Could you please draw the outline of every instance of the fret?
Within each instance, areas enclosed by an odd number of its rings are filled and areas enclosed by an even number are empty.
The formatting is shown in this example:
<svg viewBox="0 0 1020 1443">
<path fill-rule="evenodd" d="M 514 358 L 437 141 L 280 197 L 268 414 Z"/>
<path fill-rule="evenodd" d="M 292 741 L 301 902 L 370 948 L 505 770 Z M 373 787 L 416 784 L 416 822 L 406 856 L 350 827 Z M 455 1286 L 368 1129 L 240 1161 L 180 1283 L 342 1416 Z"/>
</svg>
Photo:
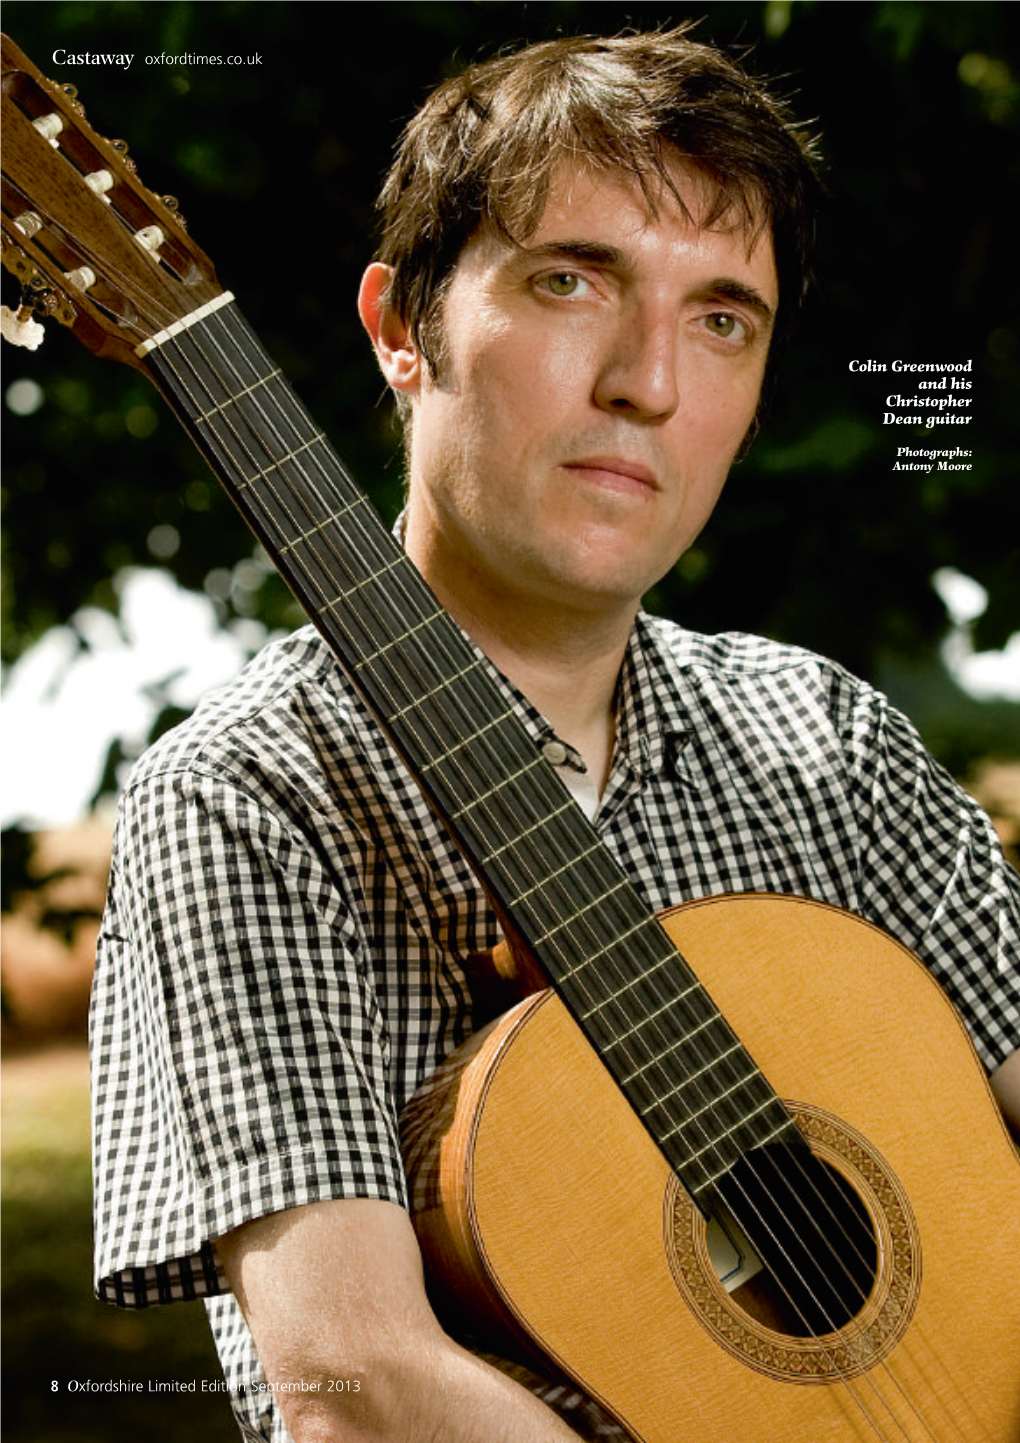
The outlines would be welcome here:
<svg viewBox="0 0 1020 1443">
<path fill-rule="evenodd" d="M 732 1170 L 740 1155 L 738 1151 L 735 1155 L 724 1155 L 721 1161 L 721 1165 L 711 1170 L 699 1159 L 696 1163 L 692 1163 L 692 1172 L 695 1167 L 703 1174 L 700 1181 L 690 1188 L 696 1198 L 712 1193 L 716 1185 L 725 1178 Z"/>
<path fill-rule="evenodd" d="M 521 809 L 514 806 L 513 798 L 496 794 L 480 822 L 478 857 L 490 873 L 506 908 L 519 913 L 520 930 L 528 944 L 541 956 L 540 949 L 549 948 L 553 975 L 561 985 L 574 980 L 564 975 L 575 967 L 580 973 L 582 961 L 601 943 L 604 914 L 600 915 L 601 901 L 611 888 L 587 865 L 598 860 L 596 850 L 573 844 L 552 846 L 544 835 L 548 828 L 535 829 L 525 845 L 503 847 L 503 842 L 513 838 L 536 812 L 536 808 Z M 463 824 L 469 828 L 479 820 L 475 810 Z M 574 820 L 565 808 L 560 819 L 564 823 Z M 592 899 L 579 907 L 578 898 Z"/>
<path fill-rule="evenodd" d="M 674 951 L 661 957 L 638 975 L 628 979 L 617 991 L 609 994 L 586 1015 L 585 1019 L 614 1004 L 619 1004 L 628 992 L 646 983 L 658 974 L 661 969 L 671 966 L 676 967 L 677 955 Z M 697 990 L 699 984 L 695 984 L 683 992 L 675 995 L 670 1001 L 671 1006 L 693 991 Z M 635 933 L 642 924 L 637 924 L 631 931 Z"/>
<path fill-rule="evenodd" d="M 738 1079 L 725 1088 L 715 1088 L 707 1100 L 703 1101 L 701 1106 L 691 1111 L 668 1131 L 662 1134 L 663 1141 L 668 1139 L 702 1118 L 704 1114 L 730 1098 L 740 1089 L 746 1087 L 752 1079 L 746 1076 Z M 678 1087 L 655 1102 L 654 1107 L 664 1107 L 668 1103 L 674 1101 L 683 1101 L 680 1094 L 692 1079 L 685 1079 Z M 756 1112 L 763 1110 L 770 1100 L 766 1099 L 764 1103 L 757 1105 L 753 1113 L 742 1113 L 737 1126 L 744 1126 L 752 1120 Z"/>
<path fill-rule="evenodd" d="M 684 1162 L 695 1163 L 706 1152 L 721 1145 L 724 1139 L 733 1139 L 739 1128 L 744 1127 L 758 1114 L 765 1112 L 772 1104 L 773 1099 L 770 1097 L 758 1104 L 751 1112 L 744 1115 L 737 1123 L 725 1128 L 717 1136 L 702 1144 L 700 1148 L 686 1153 Z M 697 1120 L 697 1115 L 683 1121 L 662 1135 L 662 1141 L 668 1141 L 678 1134 L 692 1121 Z M 709 1110 L 712 1103 L 708 1103 L 703 1111 Z"/>
<path fill-rule="evenodd" d="M 260 481 L 268 481 L 273 474 L 280 471 L 317 445 L 329 445 L 325 434 L 320 432 L 311 437 L 302 444 L 285 453 L 269 467 L 257 470 L 249 477 L 239 476 L 235 484 L 239 493 L 254 489 Z M 367 497 L 358 495 L 322 519 L 309 532 L 295 536 L 289 541 L 279 543 L 279 551 L 284 553 L 310 538 L 318 532 L 322 532 L 345 516 L 350 514 L 359 506 L 370 506 Z"/>
<path fill-rule="evenodd" d="M 710 1190 L 730 1173 L 737 1158 L 731 1157 L 711 1173 L 698 1158 L 697 1163 L 706 1174 L 697 1189 L 698 1194 Z M 791 1141 L 790 1136 L 791 1128 L 796 1135 L 796 1126 L 787 1115 L 783 1122 L 774 1127 L 770 1133 L 763 1138 L 757 1139 L 749 1150 L 766 1147 L 771 1143 L 785 1139 Z M 792 1139 L 793 1143 L 799 1140 L 799 1133 Z M 709 1151 L 706 1147 L 702 1152 Z"/>
<path fill-rule="evenodd" d="M 677 1038 L 664 1053 L 651 1057 L 639 1068 L 621 1080 L 624 1084 L 632 1084 L 650 1068 L 657 1065 L 661 1066 L 680 1049 L 687 1047 L 694 1035 L 717 1019 L 711 1018 L 694 1029 Z M 685 1086 L 711 1071 L 720 1063 L 745 1050 L 739 1040 L 734 1042 L 692 1073 L 687 1073 L 681 1086 Z M 656 1099 L 641 1110 L 642 1115 L 657 1106 L 662 1099 Z"/>
<path fill-rule="evenodd" d="M 757 1137 L 754 1142 L 754 1148 L 763 1148 L 785 1139 L 787 1143 L 797 1144 L 802 1140 L 794 1122 L 785 1112 L 777 1099 L 773 1098 L 770 1105 L 777 1107 L 782 1111 L 782 1116 L 764 1136 Z M 758 1112 L 764 1116 L 764 1107 Z"/>
<path fill-rule="evenodd" d="M 724 1137 L 706 1146 L 699 1157 L 686 1159 L 682 1179 L 697 1202 L 706 1198 L 710 1207 L 717 1183 L 730 1173 L 743 1154 L 739 1143 L 733 1137 Z"/>
<path fill-rule="evenodd" d="M 634 922 L 622 932 L 615 932 L 609 942 L 592 952 L 586 952 L 585 958 L 575 966 L 564 970 L 562 976 L 566 979 L 577 977 L 586 969 L 596 970 L 600 960 L 613 956 L 617 949 L 632 938 L 640 937 L 649 925 L 647 915 Z M 635 985 L 649 975 L 649 971 L 645 971 L 631 981 Z M 666 959 L 675 963 L 679 956 L 674 952 L 670 958 Z M 604 1003 L 600 1003 L 589 1015 L 594 1015 Z M 681 994 L 677 994 L 674 1000 L 678 1000 Z M 659 964 L 653 964 L 652 971 Z M 606 1002 L 612 999 L 606 998 Z"/>
<path fill-rule="evenodd" d="M 228 394 L 226 398 L 206 411 L 197 414 L 194 418 L 194 424 L 198 425 L 205 424 L 214 416 L 224 414 L 228 406 L 239 405 L 246 398 L 250 396 L 259 389 L 269 384 L 275 379 L 281 377 L 282 373 L 279 368 L 275 368 L 268 374 L 261 377 L 239 392 Z"/>
<path fill-rule="evenodd" d="M 692 1152 L 686 1142 L 678 1153 L 677 1170 L 696 1197 L 710 1196 L 721 1181 L 740 1158 L 776 1142 L 797 1146 L 801 1139 L 795 1125 L 774 1097 L 755 1108 L 756 1119 L 766 1119 L 770 1109 L 781 1112 L 781 1119 L 760 1133 L 751 1124 L 755 1121 L 750 1116 L 729 1128 L 723 1129 Z M 677 1148 L 679 1138 L 669 1138 L 662 1145 L 667 1154 Z M 712 1153 L 716 1155 L 714 1168 L 707 1161 Z"/>
<path fill-rule="evenodd" d="M 445 618 L 438 612 L 431 613 L 391 638 L 373 651 L 363 653 L 355 664 L 359 670 L 368 668 L 391 652 L 407 647 L 408 642 L 417 640 L 421 633 L 431 627 L 442 627 Z M 424 692 L 415 691 L 415 699 L 392 715 L 401 716 L 416 710 L 423 710 L 423 702 L 449 691 L 460 680 L 479 668 L 483 664 L 477 655 L 466 666 L 444 678 L 439 684 Z M 354 594 L 388 572 L 411 565 L 406 556 L 400 556 L 393 564 L 373 573 L 360 587 L 355 587 L 349 595 Z M 430 653 L 427 659 L 430 671 L 435 672 L 435 655 Z M 481 732 L 474 732 L 467 740 L 469 745 Z M 438 757 L 436 761 L 441 762 L 444 758 Z"/>
<path fill-rule="evenodd" d="M 477 686 L 490 680 L 483 670 L 474 669 L 468 687 L 449 686 L 439 691 L 439 700 L 417 715 L 409 713 L 410 721 L 426 721 L 434 737 L 426 760 L 421 761 L 418 778 L 438 790 L 450 790 L 444 815 L 459 826 L 475 826 L 484 841 L 484 819 L 501 813 L 512 826 L 548 810 L 549 794 L 533 785 L 543 763 L 528 739 L 520 735 L 514 715 L 499 697 L 501 709 L 480 725 Z M 431 677 L 437 669 L 431 654 L 422 654 L 423 675 Z M 503 784 L 490 785 L 493 774 L 504 776 Z M 511 776 L 519 785 L 519 791 L 506 785 Z M 456 665 L 457 657 L 445 658 L 448 664 Z M 463 782 L 470 776 L 472 784 L 466 789 Z M 479 813 L 472 821 L 472 811 Z"/>
<path fill-rule="evenodd" d="M 463 737 L 443 754 L 423 763 L 420 771 L 428 773 L 438 770 L 460 751 L 471 749 L 479 739 L 489 734 L 508 721 L 514 721 L 512 712 L 504 710 L 500 715 L 495 717 L 468 736 Z M 496 794 L 540 765 L 542 759 L 536 756 L 534 760 L 512 776 L 505 777 L 482 796 L 477 796 L 450 814 L 450 820 L 460 820 L 481 802 Z"/>
<path fill-rule="evenodd" d="M 742 1124 L 750 1118 L 749 1108 L 758 1106 L 760 1098 L 758 1071 L 744 1049 L 739 1046 L 712 1057 L 688 1057 L 682 1049 L 666 1057 L 659 1055 L 661 1078 L 649 1070 L 633 1093 L 636 1098 L 647 1098 L 636 1110 L 663 1142 L 672 1134 L 662 1130 L 667 1123 L 683 1126 L 707 1107 L 711 1109 L 720 1122 Z M 742 1088 L 746 1090 L 746 1097 L 736 1096 Z M 657 1120 L 653 1115 L 657 1110 L 662 1114 Z"/>
<path fill-rule="evenodd" d="M 573 798 L 569 798 L 559 809 L 516 831 L 514 836 L 499 847 L 492 849 L 486 853 L 484 861 L 493 862 L 505 852 L 515 847 L 526 843 L 528 839 L 548 826 L 549 822 L 572 811 L 575 805 Z"/>
<path fill-rule="evenodd" d="M 552 980 L 659 1147 L 695 1197 L 706 1195 L 745 1149 L 794 1126 L 728 1026 L 553 773 L 476 652 L 442 609 L 264 351 L 234 304 L 225 302 L 156 339 L 144 362 L 426 793 Z M 677 1037 L 651 1037 L 665 1028 Z"/>
<path fill-rule="evenodd" d="M 483 668 L 484 664 L 480 656 L 475 655 L 468 664 L 445 678 L 435 686 L 428 690 L 417 694 L 414 699 L 401 708 L 391 713 L 387 719 L 391 722 L 398 721 L 405 716 L 420 709 L 427 703 L 462 681 L 472 673 Z"/>
<path fill-rule="evenodd" d="M 630 889 L 626 879 L 622 878 L 612 888 L 601 897 L 588 902 L 575 909 L 573 916 L 565 918 L 543 932 L 536 939 L 537 945 L 541 945 L 557 935 L 565 929 L 573 926 L 581 919 L 587 917 L 615 893 Z M 551 876 L 546 878 L 532 890 L 537 892 L 550 881 L 572 870 L 579 860 L 583 860 L 583 856 L 567 863 Z M 516 901 L 525 901 L 528 894 L 524 894 Z"/>
<path fill-rule="evenodd" d="M 553 883 L 560 883 L 584 862 L 598 854 L 601 844 L 596 841 L 579 854 L 573 856 L 551 871 L 543 871 L 541 880 L 526 891 L 517 893 L 513 899 L 515 905 L 524 905 L 534 896 L 548 890 Z M 606 892 L 582 906 L 575 908 L 570 916 L 560 918 L 556 925 L 546 930 L 538 940 L 543 941 L 584 918 L 595 908 L 601 906 L 612 893 Z M 620 881 L 613 890 L 623 889 L 627 883 Z M 556 914 L 561 912 L 557 907 Z"/>
<path fill-rule="evenodd" d="M 467 832 L 478 834 L 479 860 L 499 878 L 511 906 L 528 906 L 529 916 L 538 922 L 543 898 L 548 904 L 549 915 L 562 916 L 567 895 L 562 888 L 563 877 L 570 867 L 582 864 L 585 859 L 571 844 L 562 845 L 566 834 L 552 824 L 572 821 L 573 802 L 564 803 L 561 796 L 558 810 L 552 805 L 554 798 L 538 794 L 515 796 L 513 788 L 506 785 L 491 788 L 467 804 L 451 810 L 450 817 Z M 543 765 L 541 758 L 533 758 L 517 776 L 519 780 L 533 780 L 532 770 Z M 550 859 L 565 854 L 571 859 L 565 866 L 554 867 Z M 539 910 L 531 909 L 536 901 Z"/>
<path fill-rule="evenodd" d="M 442 618 L 432 613 L 417 617 L 410 607 L 400 608 L 385 580 L 405 571 L 409 564 L 401 553 L 370 570 L 357 568 L 357 560 L 330 548 L 307 550 L 301 561 L 306 577 L 313 580 L 322 594 L 322 600 L 315 606 L 316 614 L 331 624 L 339 622 L 346 626 L 350 635 L 364 638 L 347 658 L 349 668 L 369 672 L 375 663 L 391 663 L 390 652 L 402 644 L 405 650 L 407 676 L 416 662 L 425 668 L 418 675 L 434 675 L 436 667 L 434 654 L 415 647 L 420 632 L 429 627 L 441 628 Z"/>
<path fill-rule="evenodd" d="M 298 463 L 317 446 L 329 446 L 324 433 L 318 432 L 298 444 L 282 446 L 275 453 L 267 446 L 264 436 L 259 437 L 256 446 L 250 445 L 254 438 L 250 437 L 242 444 L 242 438 L 236 434 L 229 438 L 244 451 L 243 462 L 234 459 L 235 475 L 234 485 L 239 492 L 252 491 L 258 500 L 256 488 L 260 482 L 270 488 L 272 499 L 278 502 L 286 497 L 286 493 L 271 488 L 287 481 L 286 471 L 289 466 Z M 223 435 L 210 427 L 210 439 L 225 445 Z M 306 506 L 313 498 L 306 489 L 300 496 L 301 503 Z M 295 481 L 308 481 L 308 477 L 298 471 Z M 296 490 L 291 500 L 300 499 Z M 256 451 L 265 453 L 257 458 Z"/>
<path fill-rule="evenodd" d="M 625 1032 L 614 1037 L 613 1041 L 610 1045 L 614 1047 L 641 1031 L 644 1026 L 675 1007 L 677 1003 L 692 995 L 699 995 L 701 991 L 700 984 L 694 982 L 685 991 L 670 998 L 653 1012 L 644 1014 Z M 716 1012 L 694 1030 L 700 1030 L 715 1022 L 724 1020 L 720 1013 Z M 689 1031 L 686 1036 L 692 1036 Z"/>
<path fill-rule="evenodd" d="M 298 500 L 307 509 L 310 500 L 322 501 L 319 497 L 289 489 L 295 482 L 309 479 L 298 470 L 294 481 L 287 476 L 288 466 L 300 467 L 301 459 L 317 446 L 325 448 L 328 444 L 323 433 L 314 433 L 299 444 L 279 448 L 276 454 L 269 452 L 264 436 L 228 434 L 210 426 L 204 438 L 206 444 L 203 448 L 212 458 L 217 470 L 225 473 L 224 480 L 252 521 L 258 520 L 250 507 L 275 503 L 284 511 Z M 291 538 L 282 532 L 274 539 L 279 543 Z M 297 520 L 291 520 L 291 531 L 297 531 L 299 527 Z M 323 492 L 328 489 L 323 481 Z"/>
<path fill-rule="evenodd" d="M 333 598 L 316 608 L 318 615 L 342 608 L 346 609 L 351 600 L 358 594 L 383 577 L 405 564 L 404 557 L 395 557 L 379 570 L 362 578 L 352 586 L 336 593 Z M 360 657 L 356 665 L 363 666 L 368 665 L 372 659 L 371 657 Z M 384 648 L 376 655 L 381 655 Z"/>
</svg>

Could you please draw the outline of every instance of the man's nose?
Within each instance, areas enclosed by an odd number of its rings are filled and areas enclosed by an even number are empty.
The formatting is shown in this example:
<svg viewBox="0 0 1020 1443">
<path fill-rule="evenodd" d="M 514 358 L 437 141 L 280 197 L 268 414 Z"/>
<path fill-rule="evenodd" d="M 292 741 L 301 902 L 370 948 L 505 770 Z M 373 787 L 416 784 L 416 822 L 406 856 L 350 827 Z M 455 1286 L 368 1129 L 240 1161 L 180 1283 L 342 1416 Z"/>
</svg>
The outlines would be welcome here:
<svg viewBox="0 0 1020 1443">
<path fill-rule="evenodd" d="M 655 310 L 645 307 L 622 318 L 606 350 L 596 381 L 594 398 L 598 407 L 614 413 L 627 412 L 649 421 L 664 421 L 676 412 L 680 398 L 678 318 L 672 309 Z"/>
</svg>

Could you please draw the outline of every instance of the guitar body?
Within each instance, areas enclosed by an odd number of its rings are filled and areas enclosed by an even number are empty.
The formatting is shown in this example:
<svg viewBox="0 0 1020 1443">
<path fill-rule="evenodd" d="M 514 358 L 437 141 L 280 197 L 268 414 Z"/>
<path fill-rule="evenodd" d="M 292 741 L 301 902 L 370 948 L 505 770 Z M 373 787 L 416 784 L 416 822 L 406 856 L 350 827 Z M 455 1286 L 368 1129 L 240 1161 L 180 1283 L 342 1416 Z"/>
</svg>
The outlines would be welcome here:
<svg viewBox="0 0 1020 1443">
<path fill-rule="evenodd" d="M 942 994 L 920 963 L 880 930 L 838 909 L 796 898 L 751 895 L 695 901 L 663 915 L 663 923 L 810 1139 L 813 1150 L 845 1178 L 867 1208 L 879 1248 L 874 1287 L 865 1308 L 845 1328 L 820 1339 L 800 1338 L 776 1326 L 753 1296 L 755 1283 L 728 1295 L 708 1258 L 703 1221 L 554 993 L 532 996 L 454 1056 L 404 1111 L 405 1150 L 413 1176 L 415 1221 L 435 1284 L 435 1301 L 448 1326 L 467 1325 L 486 1347 L 549 1360 L 646 1443 L 842 1443 L 849 1438 L 1007 1443 L 1020 1438 L 1020 1169 L 971 1044 Z"/>
</svg>

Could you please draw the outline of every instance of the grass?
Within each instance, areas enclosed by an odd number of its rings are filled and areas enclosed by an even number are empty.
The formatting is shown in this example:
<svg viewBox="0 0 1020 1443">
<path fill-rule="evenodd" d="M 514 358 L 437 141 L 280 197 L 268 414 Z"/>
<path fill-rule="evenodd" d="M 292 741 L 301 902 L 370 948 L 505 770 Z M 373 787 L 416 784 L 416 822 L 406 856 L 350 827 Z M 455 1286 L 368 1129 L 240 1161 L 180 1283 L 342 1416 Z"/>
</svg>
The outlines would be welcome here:
<svg viewBox="0 0 1020 1443">
<path fill-rule="evenodd" d="M 201 1438 L 204 1443 L 237 1443 L 238 1432 L 223 1394 L 201 1392 L 203 1379 L 215 1384 L 222 1377 L 201 1304 L 191 1303 L 128 1313 L 93 1300 L 87 1072 L 81 1050 L 62 1051 L 4 1060 L 2 1163 L 4 1436 L 7 1443 L 109 1443 L 112 1439 L 142 1438 L 147 1443 L 179 1443 L 180 1438 Z M 86 1380 L 142 1383 L 142 1392 L 94 1393 L 71 1389 Z M 150 1393 L 150 1382 L 195 1382 L 195 1393 Z"/>
</svg>

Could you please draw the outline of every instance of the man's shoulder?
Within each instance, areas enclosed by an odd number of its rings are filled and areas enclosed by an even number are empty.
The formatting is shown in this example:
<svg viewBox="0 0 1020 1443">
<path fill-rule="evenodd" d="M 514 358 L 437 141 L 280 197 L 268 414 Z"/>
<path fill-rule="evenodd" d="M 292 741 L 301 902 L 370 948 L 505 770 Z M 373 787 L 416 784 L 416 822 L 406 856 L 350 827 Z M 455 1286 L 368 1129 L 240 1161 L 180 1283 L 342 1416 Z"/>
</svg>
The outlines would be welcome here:
<svg viewBox="0 0 1020 1443">
<path fill-rule="evenodd" d="M 205 696 L 191 715 L 151 745 L 131 770 L 130 786 L 165 773 L 187 770 L 226 774 L 249 770 L 257 758 L 275 756 L 275 766 L 285 766 L 289 752 L 295 765 L 307 741 L 308 729 L 318 721 L 338 731 L 353 723 L 357 705 L 348 690 L 340 668 L 325 642 L 313 627 L 306 626 L 263 647 L 233 679 Z"/>
<path fill-rule="evenodd" d="M 638 687 L 676 727 L 694 710 L 708 706 L 714 715 L 726 714 L 765 725 L 775 734 L 820 727 L 838 735 L 879 724 L 887 706 L 883 695 L 830 658 L 798 646 L 747 633 L 733 632 L 710 634 L 696 633 L 662 618 L 642 615 L 639 624 Z"/>
<path fill-rule="evenodd" d="M 762 678 L 782 672 L 797 671 L 844 678 L 853 684 L 854 679 L 836 662 L 810 650 L 749 633 L 733 632 L 710 634 L 691 631 L 665 618 L 643 613 L 639 619 L 640 634 L 644 647 L 664 665 L 677 671 L 696 670 L 737 678 Z"/>
</svg>

